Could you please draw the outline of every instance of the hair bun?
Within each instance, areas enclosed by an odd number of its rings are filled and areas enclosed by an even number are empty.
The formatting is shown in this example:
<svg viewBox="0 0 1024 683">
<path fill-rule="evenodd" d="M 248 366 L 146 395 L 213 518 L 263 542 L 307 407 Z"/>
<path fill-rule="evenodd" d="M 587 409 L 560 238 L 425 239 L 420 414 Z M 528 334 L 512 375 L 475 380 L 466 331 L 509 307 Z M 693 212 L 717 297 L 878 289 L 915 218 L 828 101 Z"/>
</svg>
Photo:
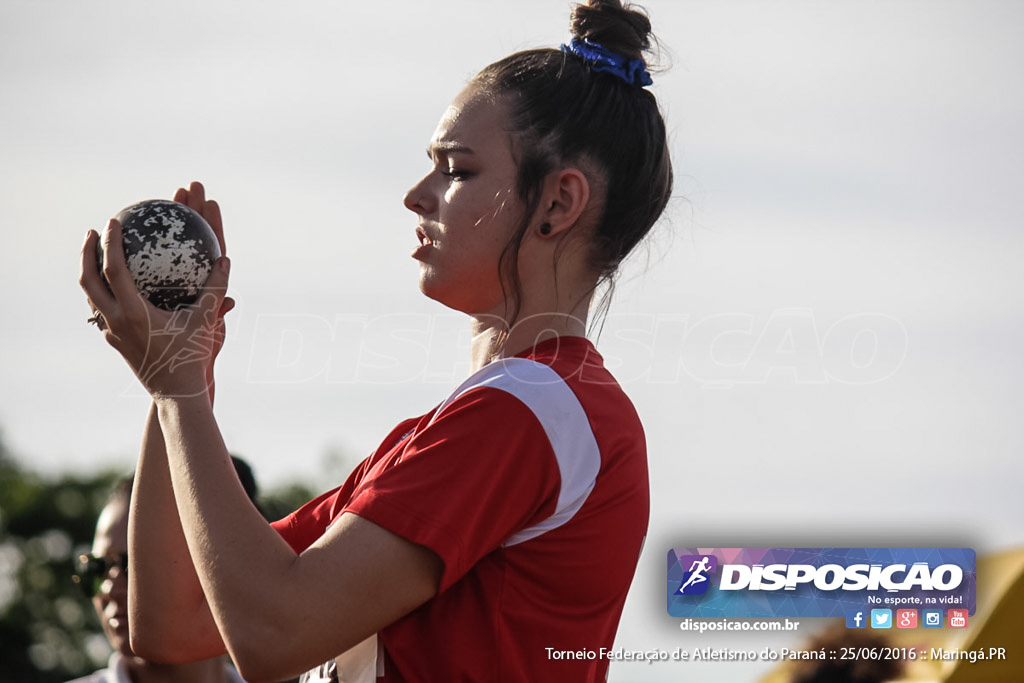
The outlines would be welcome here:
<svg viewBox="0 0 1024 683">
<path fill-rule="evenodd" d="M 620 0 L 590 0 L 585 4 L 579 4 L 573 8 L 570 20 L 570 28 L 572 36 L 598 43 L 613 52 L 631 59 L 642 59 L 644 52 L 650 48 L 651 40 L 651 23 L 646 14 L 630 5 L 623 6 Z"/>
</svg>

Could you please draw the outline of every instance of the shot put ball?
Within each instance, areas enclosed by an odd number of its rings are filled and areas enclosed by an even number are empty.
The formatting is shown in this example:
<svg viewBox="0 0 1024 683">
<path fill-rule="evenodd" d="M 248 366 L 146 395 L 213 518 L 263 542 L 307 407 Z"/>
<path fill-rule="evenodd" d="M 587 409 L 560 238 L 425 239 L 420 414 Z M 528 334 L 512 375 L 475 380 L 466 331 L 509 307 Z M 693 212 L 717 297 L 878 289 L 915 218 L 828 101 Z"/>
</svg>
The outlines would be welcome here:
<svg viewBox="0 0 1024 683">
<path fill-rule="evenodd" d="M 141 294 L 157 307 L 171 311 L 195 302 L 221 252 L 216 235 L 203 217 L 185 205 L 170 200 L 147 200 L 130 206 L 120 211 L 116 217 L 123 229 L 123 243 L 126 263 Z M 101 249 L 99 255 L 101 272 L 104 263 Z"/>
</svg>

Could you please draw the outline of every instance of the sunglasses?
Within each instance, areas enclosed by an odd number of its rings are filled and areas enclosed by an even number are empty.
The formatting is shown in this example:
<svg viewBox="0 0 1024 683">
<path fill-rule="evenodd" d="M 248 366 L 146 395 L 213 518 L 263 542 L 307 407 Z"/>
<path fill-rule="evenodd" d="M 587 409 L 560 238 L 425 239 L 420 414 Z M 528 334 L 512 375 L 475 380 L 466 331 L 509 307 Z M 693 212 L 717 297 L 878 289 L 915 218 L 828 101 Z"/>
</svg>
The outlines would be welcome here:
<svg viewBox="0 0 1024 683">
<path fill-rule="evenodd" d="M 98 557 L 91 554 L 80 555 L 76 563 L 75 574 L 71 579 L 79 585 L 87 597 L 93 597 L 98 593 L 103 582 L 112 568 L 119 567 L 123 575 L 127 575 L 128 565 L 128 553 L 122 553 L 114 558 Z"/>
</svg>

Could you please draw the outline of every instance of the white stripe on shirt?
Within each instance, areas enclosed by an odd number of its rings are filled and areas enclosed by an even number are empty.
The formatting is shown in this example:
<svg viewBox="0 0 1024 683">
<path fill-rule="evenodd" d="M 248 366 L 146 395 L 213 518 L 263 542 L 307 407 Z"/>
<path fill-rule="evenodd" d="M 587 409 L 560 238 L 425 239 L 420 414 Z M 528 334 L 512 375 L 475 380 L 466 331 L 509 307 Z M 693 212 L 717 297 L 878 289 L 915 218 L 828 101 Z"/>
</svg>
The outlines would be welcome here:
<svg viewBox="0 0 1024 683">
<path fill-rule="evenodd" d="M 446 407 L 468 391 L 483 387 L 501 390 L 512 395 L 529 408 L 543 427 L 556 458 L 561 478 L 561 486 L 555 509 L 552 515 L 533 526 L 521 530 L 505 541 L 504 546 L 511 546 L 537 537 L 568 522 L 581 508 L 595 484 L 601 463 L 600 452 L 586 413 L 575 394 L 558 374 L 548 366 L 532 360 L 520 358 L 509 358 L 490 363 L 463 382 L 437 410 L 431 420 L 436 419 Z"/>
</svg>

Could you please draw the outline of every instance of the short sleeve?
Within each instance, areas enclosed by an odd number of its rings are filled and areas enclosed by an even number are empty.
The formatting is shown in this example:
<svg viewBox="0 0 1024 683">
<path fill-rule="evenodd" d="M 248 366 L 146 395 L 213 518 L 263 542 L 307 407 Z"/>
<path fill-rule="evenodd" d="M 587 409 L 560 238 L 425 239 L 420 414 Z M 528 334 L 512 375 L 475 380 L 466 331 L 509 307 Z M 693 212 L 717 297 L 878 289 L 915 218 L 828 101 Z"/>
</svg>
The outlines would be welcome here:
<svg viewBox="0 0 1024 683">
<path fill-rule="evenodd" d="M 279 520 L 272 522 L 271 525 L 296 553 L 300 554 L 321 537 L 337 515 L 338 499 L 342 492 L 342 486 L 321 495 L 305 504 L 297 510 Z"/>
<path fill-rule="evenodd" d="M 391 431 L 374 453 L 361 462 L 342 485 L 318 496 L 283 518 L 270 524 L 296 553 L 302 553 L 325 533 L 343 511 L 354 490 L 373 468 L 375 464 L 383 459 L 414 427 L 418 420 L 413 419 L 402 422 Z"/>
<path fill-rule="evenodd" d="M 445 566 L 441 584 L 442 591 L 463 576 L 479 559 L 500 547 L 516 533 L 550 516 L 556 507 L 560 481 L 558 466 L 546 433 L 534 412 L 513 394 L 485 386 L 468 391 L 440 409 L 436 416 L 411 438 L 396 461 L 359 486 L 345 508 L 410 541 L 428 547 L 440 556 Z"/>
</svg>

